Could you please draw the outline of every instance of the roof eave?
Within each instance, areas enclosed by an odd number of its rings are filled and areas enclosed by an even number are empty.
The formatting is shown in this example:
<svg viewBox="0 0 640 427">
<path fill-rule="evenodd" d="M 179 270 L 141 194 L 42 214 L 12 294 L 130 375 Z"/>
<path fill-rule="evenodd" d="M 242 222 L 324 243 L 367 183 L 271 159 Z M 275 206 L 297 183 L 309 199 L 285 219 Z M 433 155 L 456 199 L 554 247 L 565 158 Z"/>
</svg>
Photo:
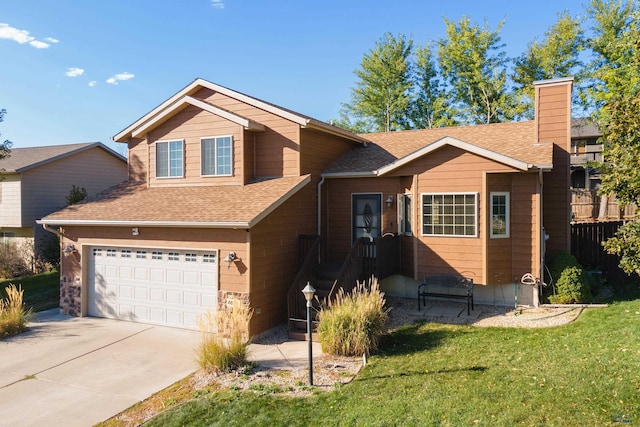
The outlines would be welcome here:
<svg viewBox="0 0 640 427">
<path fill-rule="evenodd" d="M 378 176 L 377 175 L 376 171 L 367 171 L 365 172 L 336 172 L 322 173 L 321 176 L 325 178 L 366 178 Z"/>
<path fill-rule="evenodd" d="M 246 221 L 219 221 L 209 222 L 187 221 L 147 221 L 143 220 L 139 221 L 135 220 L 70 220 L 40 219 L 35 222 L 39 224 L 63 226 L 95 226 L 118 227 L 160 227 L 183 228 L 217 228 L 240 229 L 246 229 L 251 227 L 250 222 Z"/>
<path fill-rule="evenodd" d="M 377 175 L 382 176 L 407 164 L 421 157 L 441 148 L 446 145 L 455 147 L 463 150 L 492 160 L 506 165 L 522 171 L 527 171 L 531 167 L 528 163 L 478 146 L 452 137 L 447 136 L 433 142 L 420 149 L 413 152 L 377 170 Z"/>
</svg>

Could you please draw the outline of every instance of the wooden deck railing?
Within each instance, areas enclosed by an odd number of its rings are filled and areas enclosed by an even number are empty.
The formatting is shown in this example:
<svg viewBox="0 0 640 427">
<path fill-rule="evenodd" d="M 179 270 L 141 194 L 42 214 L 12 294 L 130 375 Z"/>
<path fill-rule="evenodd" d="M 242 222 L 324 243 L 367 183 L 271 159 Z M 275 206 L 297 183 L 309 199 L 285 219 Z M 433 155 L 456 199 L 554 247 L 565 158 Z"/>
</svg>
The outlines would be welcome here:
<svg viewBox="0 0 640 427">
<path fill-rule="evenodd" d="M 400 237 L 390 235 L 377 238 L 373 243 L 367 238 L 360 238 L 355 241 L 337 277 L 327 298 L 329 302 L 334 299 L 339 289 L 342 288 L 346 294 L 352 291 L 358 281 L 362 281 L 374 276 L 380 280 L 392 275 L 400 272 Z"/>
<path fill-rule="evenodd" d="M 300 267 L 296 276 L 288 293 L 288 319 L 296 319 L 300 318 L 300 313 L 306 310 L 306 301 L 302 293 L 302 289 L 306 286 L 307 282 L 313 280 L 317 275 L 320 263 L 320 256 L 321 237 L 313 235 L 302 235 L 299 237 L 300 259 Z"/>
</svg>

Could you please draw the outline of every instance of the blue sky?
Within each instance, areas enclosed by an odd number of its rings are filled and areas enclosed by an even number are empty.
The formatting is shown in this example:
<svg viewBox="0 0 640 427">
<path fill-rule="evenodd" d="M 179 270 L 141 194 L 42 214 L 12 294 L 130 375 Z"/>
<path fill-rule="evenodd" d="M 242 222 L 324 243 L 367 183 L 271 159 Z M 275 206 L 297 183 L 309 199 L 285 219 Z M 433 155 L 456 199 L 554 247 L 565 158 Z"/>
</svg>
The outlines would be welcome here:
<svg viewBox="0 0 640 427">
<path fill-rule="evenodd" d="M 121 0 L 96 1 L 76 0 L 4 0 L 0 4 L 0 107 L 7 110 L 4 122 L 0 123 L 1 138 L 12 140 L 13 148 L 96 141 L 100 141 L 124 154 L 121 145 L 110 142 L 113 136 L 196 78 L 202 78 L 324 121 L 337 118 L 341 103 L 348 101 L 362 57 L 385 32 L 412 36 L 417 46 L 445 36 L 444 16 L 453 21 L 467 15 L 475 23 L 483 24 L 485 20 L 494 29 L 502 19 L 506 20 L 501 35 L 509 56 L 518 56 L 535 37 L 541 38 L 563 9 L 574 15 L 583 15 L 586 1 L 540 2 L 533 9 L 528 2 L 491 0 L 407 1 L 350 0 L 299 1 L 183 0 L 179 1 Z"/>
</svg>

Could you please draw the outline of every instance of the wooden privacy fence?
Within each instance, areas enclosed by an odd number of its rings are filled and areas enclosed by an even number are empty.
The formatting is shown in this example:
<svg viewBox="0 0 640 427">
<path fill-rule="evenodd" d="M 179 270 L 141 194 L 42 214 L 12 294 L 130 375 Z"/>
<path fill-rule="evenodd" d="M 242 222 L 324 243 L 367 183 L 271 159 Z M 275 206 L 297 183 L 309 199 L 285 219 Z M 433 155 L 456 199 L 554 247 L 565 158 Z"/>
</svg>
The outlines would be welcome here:
<svg viewBox="0 0 640 427">
<path fill-rule="evenodd" d="M 571 209 L 573 221 L 579 222 L 584 221 L 592 221 L 598 219 L 602 198 L 597 194 L 597 190 L 579 189 L 571 189 Z M 621 210 L 616 198 L 609 198 L 605 212 L 603 212 L 604 217 L 599 220 L 612 221 L 626 219 L 632 219 L 635 215 L 636 205 L 629 205 Z"/>
<path fill-rule="evenodd" d="M 607 221 L 605 222 L 581 223 L 575 223 L 571 224 L 571 252 L 586 269 L 599 268 L 611 276 L 616 276 L 625 274 L 619 267 L 619 257 L 616 255 L 610 255 L 603 249 L 602 242 L 614 236 L 619 227 L 623 225 L 625 221 Z"/>
</svg>

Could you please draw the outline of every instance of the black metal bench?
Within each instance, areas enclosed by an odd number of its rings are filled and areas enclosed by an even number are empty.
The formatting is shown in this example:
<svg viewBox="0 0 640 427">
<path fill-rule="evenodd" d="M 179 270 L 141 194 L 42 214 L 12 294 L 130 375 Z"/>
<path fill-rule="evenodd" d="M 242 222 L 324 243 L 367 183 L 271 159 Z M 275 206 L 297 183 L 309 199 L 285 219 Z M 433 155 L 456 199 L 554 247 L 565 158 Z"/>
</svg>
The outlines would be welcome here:
<svg viewBox="0 0 640 427">
<path fill-rule="evenodd" d="M 432 297 L 447 298 L 466 299 L 467 303 L 467 311 L 470 316 L 470 310 L 474 309 L 473 290 L 473 279 L 464 277 L 459 275 L 447 274 L 435 274 L 424 276 L 423 283 L 418 286 L 418 309 L 420 310 L 421 299 L 422 305 L 426 307 L 426 297 Z"/>
</svg>

